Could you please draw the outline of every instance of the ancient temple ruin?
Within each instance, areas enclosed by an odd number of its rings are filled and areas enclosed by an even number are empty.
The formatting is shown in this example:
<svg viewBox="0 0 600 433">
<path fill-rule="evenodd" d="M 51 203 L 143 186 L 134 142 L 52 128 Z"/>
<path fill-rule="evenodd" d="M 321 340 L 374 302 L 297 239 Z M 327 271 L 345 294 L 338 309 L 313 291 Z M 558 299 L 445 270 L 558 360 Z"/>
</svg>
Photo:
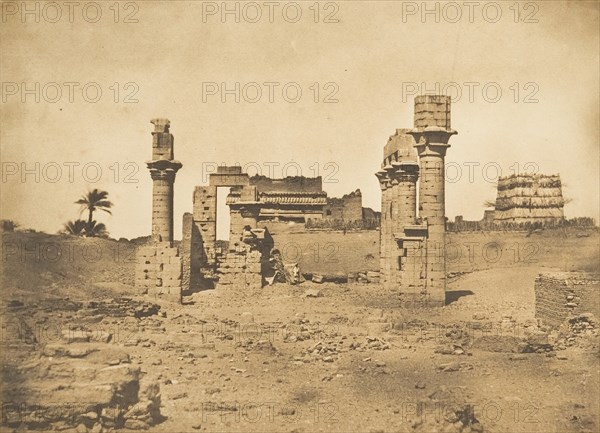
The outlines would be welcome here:
<svg viewBox="0 0 600 433">
<path fill-rule="evenodd" d="M 445 193 L 444 160 L 450 137 L 458 132 L 450 128 L 450 96 L 424 95 L 415 97 L 414 129 L 398 129 L 385 146 L 381 169 L 376 173 L 382 192 L 380 243 L 380 278 L 385 288 L 397 288 L 406 295 L 417 297 L 430 306 L 443 305 L 445 301 L 446 279 L 444 250 L 445 240 Z"/>
<path fill-rule="evenodd" d="M 508 223 L 534 223 L 551 224 L 564 220 L 564 202 L 560 175 L 526 174 L 499 177 L 494 215 L 494 222 L 499 224 Z"/>
<path fill-rule="evenodd" d="M 169 130 L 171 124 L 165 119 L 154 119 L 152 160 L 147 163 L 153 183 L 152 242 L 138 249 L 136 275 L 136 284 L 142 293 L 180 303 L 182 294 L 208 288 L 224 289 L 235 286 L 238 290 L 262 288 L 274 245 L 268 230 L 258 226 L 261 221 L 305 221 L 314 218 L 364 219 L 360 189 L 339 199 L 330 199 L 322 189 L 321 178 L 296 178 L 271 179 L 260 176 L 251 177 L 238 166 L 222 166 L 209 175 L 208 184 L 195 187 L 193 195 L 193 212 L 183 214 L 183 236 L 179 247 L 173 246 L 173 192 L 175 177 L 182 164 L 174 159 L 174 139 Z M 376 173 L 382 189 L 382 205 L 380 235 L 380 280 L 386 288 L 399 289 L 401 293 L 415 296 L 433 306 L 445 304 L 445 209 L 444 160 L 450 137 L 456 133 L 450 126 L 450 97 L 430 95 L 415 98 L 414 128 L 397 130 L 386 145 L 381 170 Z M 219 187 L 230 187 L 226 202 L 230 210 L 229 242 L 217 242 L 217 195 Z"/>
<path fill-rule="evenodd" d="M 238 166 L 229 167 L 221 166 L 217 172 L 209 175 L 209 184 L 195 187 L 193 198 L 193 213 L 184 213 L 183 222 L 182 253 L 184 269 L 182 288 L 186 291 L 213 287 L 216 281 L 221 288 L 237 283 L 244 285 L 248 288 L 260 288 L 263 284 L 263 267 L 268 260 L 273 243 L 267 229 L 257 226 L 263 204 L 256 185 L 251 185 L 249 176 Z M 217 191 L 218 187 L 231 187 L 227 200 L 230 210 L 230 225 L 228 246 L 226 251 L 220 250 L 217 241 Z"/>
</svg>

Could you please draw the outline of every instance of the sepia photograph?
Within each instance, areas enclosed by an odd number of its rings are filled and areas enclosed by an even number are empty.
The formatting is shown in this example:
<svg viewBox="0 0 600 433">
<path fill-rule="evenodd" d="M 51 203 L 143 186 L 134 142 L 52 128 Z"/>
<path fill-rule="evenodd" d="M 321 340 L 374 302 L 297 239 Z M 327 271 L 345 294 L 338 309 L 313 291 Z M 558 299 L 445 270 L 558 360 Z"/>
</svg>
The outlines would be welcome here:
<svg viewBox="0 0 600 433">
<path fill-rule="evenodd" d="M 0 1 L 0 403 L 0 433 L 596 433 L 600 431 L 600 6 L 598 0 L 476 1 L 328 0 L 144 0 Z"/>
</svg>

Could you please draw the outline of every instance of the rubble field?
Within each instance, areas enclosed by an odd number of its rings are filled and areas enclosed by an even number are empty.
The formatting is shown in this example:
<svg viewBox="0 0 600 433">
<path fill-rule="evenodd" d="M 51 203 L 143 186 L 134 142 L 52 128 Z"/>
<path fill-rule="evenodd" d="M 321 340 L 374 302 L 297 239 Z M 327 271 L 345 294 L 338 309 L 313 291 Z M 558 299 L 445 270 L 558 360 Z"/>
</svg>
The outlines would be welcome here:
<svg viewBox="0 0 600 433">
<path fill-rule="evenodd" d="M 134 261 L 96 263 L 88 269 L 78 256 L 70 263 L 32 264 L 22 259 L 5 261 L 1 304 L 3 345 L 2 356 L 3 405 L 1 431 L 147 432 L 499 432 L 598 432 L 599 319 L 590 314 L 579 314 L 554 330 L 535 320 L 534 280 L 541 271 L 556 267 L 556 259 L 546 261 L 542 255 L 540 262 L 512 267 L 487 265 L 454 272 L 449 280 L 448 305 L 433 309 L 413 303 L 397 291 L 386 291 L 376 284 L 342 284 L 305 282 L 299 285 L 275 284 L 255 291 L 232 287 L 195 293 L 178 305 L 137 295 L 124 275 L 133 275 Z M 577 240 L 581 247 L 597 253 L 597 233 Z"/>
</svg>

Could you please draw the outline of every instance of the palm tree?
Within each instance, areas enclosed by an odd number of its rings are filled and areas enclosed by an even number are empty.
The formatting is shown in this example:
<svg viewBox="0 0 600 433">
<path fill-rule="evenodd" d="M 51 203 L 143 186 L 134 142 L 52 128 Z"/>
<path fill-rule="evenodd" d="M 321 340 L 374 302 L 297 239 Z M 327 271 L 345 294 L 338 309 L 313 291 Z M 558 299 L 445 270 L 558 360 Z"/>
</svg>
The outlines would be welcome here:
<svg viewBox="0 0 600 433">
<path fill-rule="evenodd" d="M 86 223 L 85 231 L 87 237 L 108 237 L 108 233 L 106 229 L 106 226 L 102 223 L 98 223 L 95 221 L 90 222 L 92 223 Z"/>
<path fill-rule="evenodd" d="M 112 204 L 107 198 L 109 193 L 105 191 L 99 191 L 97 188 L 83 196 L 77 201 L 74 203 L 81 205 L 81 213 L 87 209 L 88 211 L 88 219 L 87 223 L 91 225 L 93 221 L 93 212 L 97 210 L 101 210 L 111 214 L 109 208 L 112 208 Z"/>
<path fill-rule="evenodd" d="M 81 219 L 77 219 L 77 220 L 66 223 L 63 228 L 62 233 L 79 236 L 84 236 L 86 232 L 87 221 Z"/>
</svg>

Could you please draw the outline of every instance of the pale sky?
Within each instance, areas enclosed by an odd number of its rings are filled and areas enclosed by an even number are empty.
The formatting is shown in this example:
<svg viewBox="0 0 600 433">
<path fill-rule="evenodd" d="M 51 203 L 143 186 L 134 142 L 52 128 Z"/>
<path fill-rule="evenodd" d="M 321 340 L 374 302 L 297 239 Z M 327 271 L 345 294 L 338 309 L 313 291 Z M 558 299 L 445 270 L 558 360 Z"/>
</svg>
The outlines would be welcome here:
<svg viewBox="0 0 600 433">
<path fill-rule="evenodd" d="M 2 98 L 0 120 L 2 175 L 1 217 L 15 220 L 23 226 L 54 233 L 79 213 L 74 201 L 90 188 L 106 189 L 114 203 L 113 216 L 98 214 L 114 237 L 134 237 L 150 234 L 152 181 L 144 163 L 151 155 L 151 118 L 168 117 L 175 140 L 175 157 L 183 163 L 175 184 L 175 237 L 180 239 L 182 213 L 192 211 L 192 188 L 203 183 L 203 170 L 216 164 L 260 166 L 264 175 L 296 175 L 295 166 L 306 176 L 324 175 L 324 189 L 333 197 L 361 188 L 364 206 L 380 209 L 380 188 L 374 173 L 379 169 L 384 145 L 395 129 L 413 126 L 413 82 L 424 91 L 456 82 L 463 96 L 452 105 L 452 127 L 459 132 L 449 142 L 446 205 L 449 218 L 481 219 L 484 200 L 493 200 L 497 168 L 505 175 L 534 166 L 540 173 L 561 173 L 565 196 L 573 200 L 565 207 L 566 217 L 589 216 L 599 220 L 599 19 L 598 2 L 521 2 L 521 18 L 536 22 L 514 22 L 514 1 L 495 3 L 482 12 L 491 2 L 480 2 L 470 22 L 466 5 L 456 23 L 454 4 L 440 3 L 440 23 L 433 15 L 405 14 L 423 2 L 347 1 L 320 3 L 316 24 L 314 2 L 278 2 L 271 23 L 263 1 L 261 20 L 251 23 L 257 10 L 240 2 L 240 23 L 231 15 L 201 15 L 222 2 L 168 1 L 120 2 L 118 18 L 112 1 L 98 3 L 102 16 L 93 24 L 96 9 L 75 9 L 71 18 L 67 7 L 58 2 L 62 16 L 44 2 L 28 2 L 33 11 L 39 3 L 40 16 L 21 14 L 21 2 L 4 2 L 0 33 Z M 230 94 L 223 104 L 219 91 L 222 82 L 231 90 L 240 82 L 240 103 Z M 272 103 L 265 83 L 275 83 Z M 298 102 L 292 103 L 296 87 L 303 92 Z M 214 89 L 216 82 L 217 95 L 203 95 L 203 89 Z M 22 164 L 33 171 L 22 180 Z M 297 6 L 303 12 L 298 22 L 293 22 Z M 94 103 L 95 88 L 103 90 L 99 101 Z M 322 101 L 334 91 L 335 104 Z M 503 91 L 497 102 L 492 102 L 497 87 Z M 258 83 L 263 95 L 257 97 L 255 87 L 247 83 Z M 503 15 L 493 24 L 496 5 Z M 474 83 L 473 101 L 469 101 L 469 83 Z M 74 86 L 74 100 L 69 102 L 69 86 Z M 331 14 L 340 22 L 322 22 Z M 34 93 L 22 95 L 23 83 Z M 122 22 L 131 15 L 138 23 Z M 136 103 L 123 103 L 130 94 Z M 85 83 L 88 101 L 81 95 Z M 69 163 L 73 168 L 73 179 L 69 179 Z M 473 180 L 469 180 L 469 164 L 473 169 Z"/>
</svg>

